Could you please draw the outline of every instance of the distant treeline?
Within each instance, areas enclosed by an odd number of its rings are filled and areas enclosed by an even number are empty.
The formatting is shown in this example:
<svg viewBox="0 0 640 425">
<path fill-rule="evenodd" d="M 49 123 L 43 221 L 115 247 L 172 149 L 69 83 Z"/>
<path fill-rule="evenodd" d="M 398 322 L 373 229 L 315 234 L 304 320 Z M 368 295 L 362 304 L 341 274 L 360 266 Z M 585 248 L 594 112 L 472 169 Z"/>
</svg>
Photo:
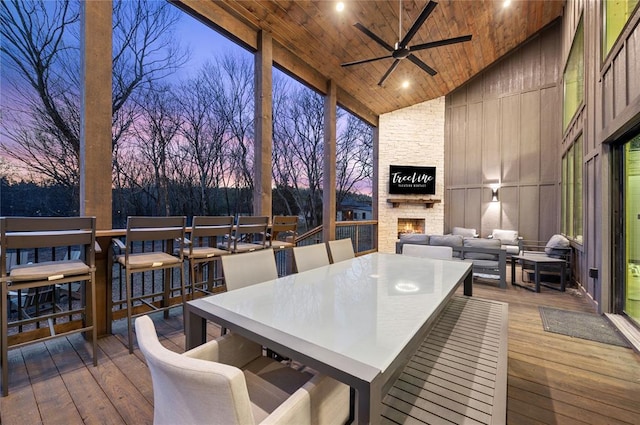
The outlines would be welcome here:
<svg viewBox="0 0 640 425">
<path fill-rule="evenodd" d="M 116 189 L 112 192 L 113 206 L 113 228 L 125 228 L 128 215 L 147 215 L 156 216 L 165 215 L 168 209 L 169 215 L 186 215 L 189 219 L 195 215 L 241 215 L 252 214 L 252 192 L 248 189 L 226 188 L 213 188 L 208 190 L 208 206 L 201 205 L 199 196 L 196 196 L 197 187 L 186 187 L 173 184 L 169 188 L 170 195 L 168 208 L 163 205 L 159 206 L 152 187 L 144 190 Z M 30 182 L 10 182 L 0 177 L 0 216 L 79 216 L 79 188 L 72 188 L 61 185 L 49 185 Z M 320 209 L 313 214 L 309 211 L 305 211 L 295 204 L 292 188 L 281 187 L 273 189 L 272 215 L 298 215 L 303 217 L 303 227 L 308 229 L 319 225 L 322 221 L 316 222 L 311 217 L 322 217 L 322 193 L 317 194 L 318 198 L 314 204 Z M 370 197 L 358 195 L 357 199 L 361 201 L 370 201 Z"/>
</svg>

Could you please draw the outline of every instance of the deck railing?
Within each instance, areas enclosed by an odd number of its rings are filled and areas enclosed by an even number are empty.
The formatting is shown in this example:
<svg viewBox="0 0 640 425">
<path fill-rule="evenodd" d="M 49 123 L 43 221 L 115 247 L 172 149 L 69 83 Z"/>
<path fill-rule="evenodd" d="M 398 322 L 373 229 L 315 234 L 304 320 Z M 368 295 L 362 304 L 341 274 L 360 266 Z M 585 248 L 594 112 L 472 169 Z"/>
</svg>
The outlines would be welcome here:
<svg viewBox="0 0 640 425">
<path fill-rule="evenodd" d="M 96 290 L 98 333 L 103 334 L 111 334 L 111 323 L 126 316 L 126 310 L 123 300 L 126 289 L 124 275 L 120 271 L 119 265 L 113 261 L 114 254 L 111 242 L 112 238 L 124 238 L 126 231 L 122 229 L 96 231 L 96 238 L 102 250 L 96 256 Z M 377 251 L 377 220 L 369 221 L 344 221 L 336 223 L 336 239 L 351 238 L 357 256 Z M 63 310 L 73 311 L 76 303 L 82 302 L 86 295 L 76 291 L 75 284 L 64 284 L 56 288 L 53 300 L 57 307 L 66 306 Z M 276 259 L 279 275 L 283 276 L 291 273 L 293 269 L 292 253 L 289 248 L 276 253 Z M 296 242 L 299 246 L 325 242 L 323 238 L 322 225 L 296 237 Z M 135 285 L 138 291 L 153 292 L 157 290 L 156 285 L 163 282 L 166 274 L 150 272 L 144 279 L 144 285 Z M 26 312 L 20 302 L 24 297 L 25 293 L 15 293 L 10 301 L 14 304 L 12 314 L 18 317 L 26 317 Z M 34 312 L 50 308 L 52 300 L 35 296 Z M 171 305 L 181 302 L 176 290 L 179 282 L 178 276 L 173 276 Z M 37 330 L 41 326 L 49 327 L 50 323 L 38 323 L 34 322 L 30 325 Z M 215 263 L 214 272 L 216 276 L 220 276 L 219 263 Z M 72 256 L 73 252 L 53 253 L 49 256 L 67 255 Z M 75 320 L 75 317 L 61 317 L 56 320 L 64 321 Z M 188 286 L 188 263 L 185 261 L 185 277 Z M 224 285 L 214 289 L 224 290 Z M 15 329 L 21 333 L 26 329 Z M 137 308 L 144 309 L 144 305 Z"/>
<path fill-rule="evenodd" d="M 336 239 L 340 239 L 351 238 L 356 255 L 362 255 L 377 251 L 377 221 L 373 220 L 363 221 L 342 221 L 336 223 Z M 314 228 L 296 237 L 296 246 L 305 246 L 320 243 L 324 243 L 323 230 L 323 225 Z M 279 276 L 283 276 L 292 272 L 292 257 L 291 250 L 285 250 L 276 253 L 276 259 Z"/>
</svg>

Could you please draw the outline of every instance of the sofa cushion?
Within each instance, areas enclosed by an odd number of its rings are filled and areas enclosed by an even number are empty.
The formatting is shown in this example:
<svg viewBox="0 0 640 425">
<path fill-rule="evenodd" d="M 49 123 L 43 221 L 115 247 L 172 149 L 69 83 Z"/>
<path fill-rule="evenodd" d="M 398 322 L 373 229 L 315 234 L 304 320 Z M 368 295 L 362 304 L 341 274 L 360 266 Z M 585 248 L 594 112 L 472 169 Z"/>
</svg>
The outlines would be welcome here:
<svg viewBox="0 0 640 425">
<path fill-rule="evenodd" d="M 425 245 L 429 245 L 429 235 L 416 233 L 407 233 L 400 235 L 400 242 L 410 244 Z"/>
<path fill-rule="evenodd" d="M 570 248 L 570 244 L 569 240 L 565 237 L 559 234 L 554 234 L 549 240 L 545 247 L 545 252 L 548 256 L 557 258 L 561 258 L 568 253 L 566 251 Z"/>
<path fill-rule="evenodd" d="M 501 244 L 500 240 L 494 239 L 479 239 L 474 238 L 470 239 L 464 239 L 464 246 L 467 248 L 496 249 L 501 249 Z M 498 254 L 487 253 L 485 252 L 480 252 L 466 251 L 464 255 L 465 259 L 480 260 L 489 260 L 498 261 Z"/>
<path fill-rule="evenodd" d="M 452 231 L 452 235 L 459 235 L 465 237 L 469 237 L 474 238 L 478 236 L 476 229 L 472 228 L 454 227 L 453 227 Z"/>
<path fill-rule="evenodd" d="M 463 237 L 459 235 L 429 235 L 429 244 L 436 246 L 449 246 L 453 248 L 458 247 L 463 247 Z"/>
<path fill-rule="evenodd" d="M 499 271 L 499 263 L 495 261 L 489 260 L 478 259 L 475 259 L 471 261 L 475 272 L 477 270 L 483 269 L 486 271 Z"/>
<path fill-rule="evenodd" d="M 429 245 L 438 246 L 448 246 L 453 248 L 453 258 L 461 258 L 461 253 L 454 248 L 463 247 L 463 237 L 459 235 L 430 235 Z"/>
</svg>

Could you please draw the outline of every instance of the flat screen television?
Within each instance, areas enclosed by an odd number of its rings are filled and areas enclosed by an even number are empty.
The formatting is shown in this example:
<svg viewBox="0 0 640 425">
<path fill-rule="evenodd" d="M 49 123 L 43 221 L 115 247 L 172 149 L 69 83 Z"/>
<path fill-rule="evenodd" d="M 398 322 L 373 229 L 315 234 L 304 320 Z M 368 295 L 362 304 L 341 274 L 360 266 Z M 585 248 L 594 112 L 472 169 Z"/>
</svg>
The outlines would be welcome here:
<svg viewBox="0 0 640 425">
<path fill-rule="evenodd" d="M 436 176 L 436 167 L 432 166 L 408 166 L 390 165 L 389 190 L 389 194 L 413 194 L 434 195 L 436 192 L 435 188 Z"/>
</svg>

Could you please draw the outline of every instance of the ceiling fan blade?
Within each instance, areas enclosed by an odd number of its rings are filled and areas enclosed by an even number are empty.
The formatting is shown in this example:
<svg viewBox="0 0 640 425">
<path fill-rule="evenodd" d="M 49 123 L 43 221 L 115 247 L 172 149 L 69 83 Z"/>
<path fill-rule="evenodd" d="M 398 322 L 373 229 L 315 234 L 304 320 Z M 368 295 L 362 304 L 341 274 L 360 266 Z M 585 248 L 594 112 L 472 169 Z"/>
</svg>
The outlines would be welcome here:
<svg viewBox="0 0 640 425">
<path fill-rule="evenodd" d="M 422 61 L 412 54 L 410 54 L 407 58 L 413 63 L 432 76 L 434 76 L 438 73 L 434 69 L 430 67 Z"/>
<path fill-rule="evenodd" d="M 429 1 L 421 13 L 407 33 L 401 41 L 400 46 L 406 47 L 417 32 L 425 21 L 436 7 L 437 3 L 433 1 Z"/>
<path fill-rule="evenodd" d="M 392 55 L 385 55 L 385 56 L 367 59 L 350 62 L 341 64 L 342 67 L 346 67 L 354 65 L 362 64 L 380 60 L 385 59 L 392 58 Z"/>
<path fill-rule="evenodd" d="M 386 72 L 381 79 L 378 84 L 380 86 L 382 86 L 385 81 L 389 76 L 397 67 L 400 61 L 399 59 L 396 59 Z"/>
<path fill-rule="evenodd" d="M 437 41 L 411 46 L 410 50 L 413 52 L 441 46 L 452 44 L 469 41 L 472 39 L 472 35 L 468 35 L 464 36 L 456 37 Z"/>
<path fill-rule="evenodd" d="M 361 24 L 357 23 L 353 25 L 360 30 L 362 32 L 387 50 L 389 51 L 393 51 L 395 49 L 375 34 Z"/>
</svg>

